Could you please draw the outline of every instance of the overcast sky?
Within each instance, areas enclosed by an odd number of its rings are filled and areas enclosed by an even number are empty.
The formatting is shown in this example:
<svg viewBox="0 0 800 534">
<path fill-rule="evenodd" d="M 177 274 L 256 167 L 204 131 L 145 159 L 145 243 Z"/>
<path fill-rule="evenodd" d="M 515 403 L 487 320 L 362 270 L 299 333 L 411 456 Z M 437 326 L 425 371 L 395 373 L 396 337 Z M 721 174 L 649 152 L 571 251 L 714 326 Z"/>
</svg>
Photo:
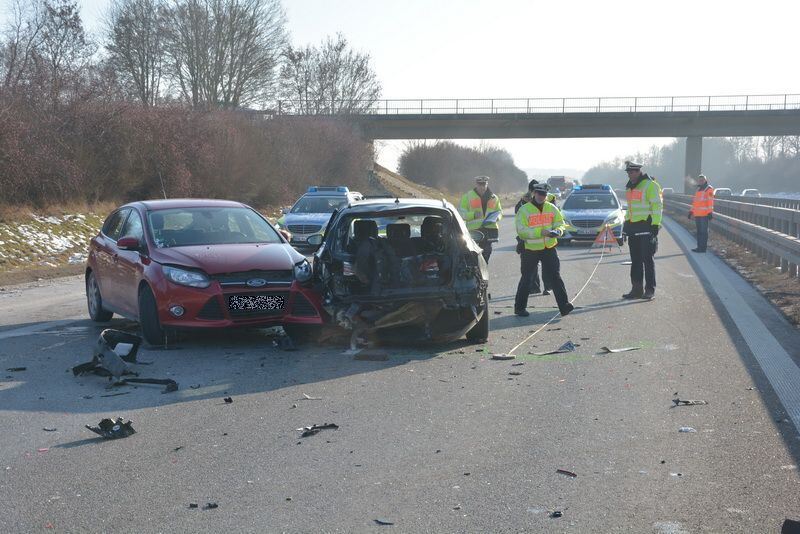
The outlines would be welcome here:
<svg viewBox="0 0 800 534">
<path fill-rule="evenodd" d="M 461 0 L 457 2 L 410 0 L 283 0 L 293 44 L 319 43 L 324 37 L 341 31 L 356 49 L 370 53 L 386 98 L 473 98 L 770 94 L 800 92 L 800 72 L 795 63 L 800 2 L 763 0 L 744 4 L 705 0 L 633 1 Z M 577 140 L 529 140 L 489 141 L 508 149 L 522 168 L 560 167 L 586 169 L 597 162 L 645 149 L 653 143 L 667 143 L 670 139 L 585 139 Z M 89 30 L 96 30 L 108 3 L 103 0 L 82 0 L 84 19 Z M 382 146 L 379 161 L 393 168 L 403 143 L 393 142 Z"/>
</svg>

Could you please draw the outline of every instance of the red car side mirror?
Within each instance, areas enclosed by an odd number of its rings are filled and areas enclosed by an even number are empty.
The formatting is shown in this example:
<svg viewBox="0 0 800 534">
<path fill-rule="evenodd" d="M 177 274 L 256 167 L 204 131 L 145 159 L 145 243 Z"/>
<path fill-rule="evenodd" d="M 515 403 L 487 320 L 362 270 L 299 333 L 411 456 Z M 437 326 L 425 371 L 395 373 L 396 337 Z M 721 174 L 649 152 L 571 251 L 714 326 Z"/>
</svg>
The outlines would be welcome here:
<svg viewBox="0 0 800 534">
<path fill-rule="evenodd" d="M 141 246 L 140 242 L 137 238 L 133 237 L 122 237 L 117 242 L 117 247 L 121 250 L 125 250 L 136 251 L 140 250 Z"/>
</svg>

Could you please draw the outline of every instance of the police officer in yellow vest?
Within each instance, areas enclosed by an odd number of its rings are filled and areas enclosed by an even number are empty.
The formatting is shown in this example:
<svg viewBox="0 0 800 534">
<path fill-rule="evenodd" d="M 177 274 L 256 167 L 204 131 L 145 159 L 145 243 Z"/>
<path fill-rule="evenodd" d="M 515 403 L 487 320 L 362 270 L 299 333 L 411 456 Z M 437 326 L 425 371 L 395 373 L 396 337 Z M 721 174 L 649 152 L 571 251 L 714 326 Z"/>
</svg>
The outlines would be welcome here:
<svg viewBox="0 0 800 534">
<path fill-rule="evenodd" d="M 541 290 L 542 284 L 539 283 L 538 268 L 535 264 L 532 273 L 530 295 L 540 294 L 545 295 L 550 295 L 550 288 L 546 282 L 543 284 L 544 290 Z M 534 193 L 533 192 L 534 186 L 540 183 L 535 179 L 531 179 L 528 185 L 528 192 L 524 194 L 515 206 L 514 213 L 516 214 L 523 205 L 532 201 Z M 516 250 L 517 254 L 521 254 L 524 249 L 524 243 L 518 236 Z M 551 204 L 556 205 L 556 196 L 552 193 L 548 193 L 546 199 Z"/>
<path fill-rule="evenodd" d="M 661 188 L 657 182 L 641 171 L 642 164 L 626 161 L 625 170 L 629 178 L 626 188 L 627 208 L 623 231 L 627 235 L 631 259 L 630 273 L 632 288 L 630 292 L 623 295 L 623 299 L 654 299 L 656 279 L 654 256 L 657 249 L 657 236 L 661 225 L 663 205 Z"/>
<path fill-rule="evenodd" d="M 696 221 L 697 247 L 691 250 L 700 254 L 706 252 L 708 237 L 708 231 L 709 221 L 713 218 L 714 189 L 709 185 L 705 175 L 699 174 L 697 181 L 697 185 L 698 189 L 695 193 L 693 198 L 692 207 L 689 212 L 688 218 Z"/>
<path fill-rule="evenodd" d="M 522 205 L 516 214 L 515 221 L 517 234 L 524 244 L 521 256 L 521 276 L 515 299 L 515 314 L 524 317 L 528 316 L 527 306 L 532 274 L 540 260 L 542 264 L 542 276 L 545 283 L 553 292 L 562 316 L 569 314 L 575 307 L 569 302 L 565 287 L 560 275 L 560 262 L 556 250 L 557 240 L 563 233 L 566 226 L 560 210 L 553 204 L 547 201 L 548 184 L 534 184 L 532 201 Z"/>
<path fill-rule="evenodd" d="M 499 222 L 502 218 L 502 208 L 498 197 L 488 188 L 489 176 L 479 176 L 475 178 L 476 187 L 462 196 L 459 208 L 459 213 L 465 221 L 468 229 L 481 231 L 485 236 L 478 244 L 483 250 L 483 256 L 488 264 L 492 251 L 492 242 L 497 241 L 498 236 Z"/>
</svg>

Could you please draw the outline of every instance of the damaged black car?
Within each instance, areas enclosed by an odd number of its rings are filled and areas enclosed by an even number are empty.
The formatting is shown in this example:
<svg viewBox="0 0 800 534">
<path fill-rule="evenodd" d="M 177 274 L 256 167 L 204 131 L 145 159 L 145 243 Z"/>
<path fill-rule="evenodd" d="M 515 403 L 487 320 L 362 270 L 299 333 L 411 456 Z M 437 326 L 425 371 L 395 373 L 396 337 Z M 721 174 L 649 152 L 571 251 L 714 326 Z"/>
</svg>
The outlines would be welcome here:
<svg viewBox="0 0 800 534">
<path fill-rule="evenodd" d="M 455 208 L 445 200 L 401 199 L 384 199 L 358 201 L 334 213 L 324 234 L 311 237 L 308 242 L 321 245 L 314 256 L 314 283 L 322 298 L 323 306 L 335 324 L 350 331 L 352 347 L 379 341 L 399 342 L 414 341 L 449 342 L 466 335 L 469 342 L 486 342 L 489 332 L 488 299 L 488 269 L 476 241 L 483 237 L 477 232 L 470 232 Z"/>
</svg>

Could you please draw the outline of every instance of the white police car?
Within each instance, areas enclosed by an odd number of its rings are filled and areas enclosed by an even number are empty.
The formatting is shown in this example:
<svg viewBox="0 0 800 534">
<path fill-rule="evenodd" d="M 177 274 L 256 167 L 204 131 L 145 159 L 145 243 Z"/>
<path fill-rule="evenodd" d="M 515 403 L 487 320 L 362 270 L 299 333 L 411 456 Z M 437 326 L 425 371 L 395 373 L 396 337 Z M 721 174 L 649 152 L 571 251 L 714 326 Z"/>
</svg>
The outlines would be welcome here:
<svg viewBox="0 0 800 534">
<path fill-rule="evenodd" d="M 362 194 L 358 192 L 352 192 L 345 186 L 311 186 L 303 196 L 288 210 L 284 211 L 283 216 L 275 223 L 279 229 L 286 230 L 291 233 L 291 245 L 298 250 L 302 249 L 313 250 L 318 248 L 308 244 L 308 237 L 315 234 L 323 233 L 334 211 L 363 198 Z"/>
<path fill-rule="evenodd" d="M 606 226 L 610 227 L 619 246 L 623 244 L 622 230 L 624 219 L 624 213 L 618 198 L 612 187 L 607 184 L 588 184 L 584 185 L 576 185 L 562 204 L 561 209 L 567 229 L 559 242 L 568 243 L 573 240 L 580 240 L 593 241 Z"/>
</svg>

